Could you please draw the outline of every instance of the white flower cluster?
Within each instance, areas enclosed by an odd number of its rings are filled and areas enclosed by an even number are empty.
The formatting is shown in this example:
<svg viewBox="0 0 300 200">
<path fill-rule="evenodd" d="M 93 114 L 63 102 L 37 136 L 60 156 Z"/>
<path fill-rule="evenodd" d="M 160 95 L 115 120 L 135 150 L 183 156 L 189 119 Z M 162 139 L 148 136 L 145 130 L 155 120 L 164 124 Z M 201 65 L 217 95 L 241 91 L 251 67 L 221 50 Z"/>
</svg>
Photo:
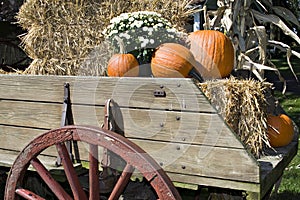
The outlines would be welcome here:
<svg viewBox="0 0 300 200">
<path fill-rule="evenodd" d="M 170 22 L 164 18 L 159 13 L 146 11 L 138 11 L 140 12 L 124 13 L 111 19 L 110 24 L 103 32 L 104 36 L 108 39 L 112 40 L 116 45 L 116 41 L 113 41 L 116 36 L 122 39 L 125 45 L 125 48 L 127 52 L 135 51 L 137 57 L 146 56 L 150 56 L 151 52 L 158 46 L 162 43 L 169 42 L 175 42 L 180 39 L 180 35 L 178 31 L 174 28 Z"/>
</svg>

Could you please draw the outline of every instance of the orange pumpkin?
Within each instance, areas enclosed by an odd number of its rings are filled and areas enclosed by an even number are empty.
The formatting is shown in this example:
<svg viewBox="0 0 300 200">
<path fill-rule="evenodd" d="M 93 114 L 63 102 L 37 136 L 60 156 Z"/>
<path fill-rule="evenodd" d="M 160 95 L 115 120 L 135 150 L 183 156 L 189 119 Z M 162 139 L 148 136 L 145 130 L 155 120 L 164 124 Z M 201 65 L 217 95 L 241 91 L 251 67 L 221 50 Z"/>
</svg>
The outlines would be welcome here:
<svg viewBox="0 0 300 200">
<path fill-rule="evenodd" d="M 159 46 L 154 53 L 151 60 L 151 66 L 152 74 L 156 77 L 167 77 L 171 78 L 180 77 L 188 77 L 193 68 L 195 64 L 195 59 L 193 55 L 190 50 L 182 45 L 175 43 L 164 43 Z"/>
<path fill-rule="evenodd" d="M 228 76 L 231 72 L 234 66 L 234 49 L 231 40 L 221 32 L 213 30 L 199 30 L 189 34 L 190 49 L 194 56 L 197 62 L 196 66 L 198 70 L 205 79 L 219 78 L 223 78 Z"/>
<path fill-rule="evenodd" d="M 122 54 L 114 54 L 110 59 L 108 62 L 107 69 L 108 76 L 121 77 L 125 76 L 130 77 L 135 77 L 139 75 L 139 64 L 135 57 L 131 54 L 124 54 L 120 53 Z"/>
<path fill-rule="evenodd" d="M 120 53 L 118 54 L 114 54 L 110 59 L 108 62 L 107 69 L 108 76 L 121 77 L 125 76 L 130 77 L 135 77 L 139 75 L 139 64 L 137 60 L 134 56 L 134 55 L 127 53 L 125 53 L 125 47 L 123 42 L 121 38 L 117 37 L 113 38 L 117 40 L 120 47 Z"/>
<path fill-rule="evenodd" d="M 269 139 L 270 145 L 273 147 L 280 147 L 288 145 L 293 139 L 294 135 L 294 129 L 292 121 L 288 116 L 284 114 L 277 115 L 279 116 L 270 115 L 267 120 L 268 127 L 268 131 L 267 131 Z"/>
</svg>

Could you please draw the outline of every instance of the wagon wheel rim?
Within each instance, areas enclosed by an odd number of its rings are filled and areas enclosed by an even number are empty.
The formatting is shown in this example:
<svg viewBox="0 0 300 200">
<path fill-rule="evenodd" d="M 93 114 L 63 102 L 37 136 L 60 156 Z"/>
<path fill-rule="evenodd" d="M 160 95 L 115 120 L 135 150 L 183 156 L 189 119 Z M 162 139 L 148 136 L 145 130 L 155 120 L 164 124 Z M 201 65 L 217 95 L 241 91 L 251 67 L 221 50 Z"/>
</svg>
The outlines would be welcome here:
<svg viewBox="0 0 300 200">
<path fill-rule="evenodd" d="M 105 148 L 121 157 L 127 163 L 108 198 L 110 200 L 118 199 L 130 179 L 134 169 L 137 169 L 150 184 L 157 195 L 158 199 L 170 200 L 181 199 L 179 194 L 172 182 L 163 170 L 154 159 L 138 146 L 126 138 L 111 131 L 93 127 L 75 126 L 67 126 L 61 128 L 52 130 L 41 135 L 33 140 L 21 151 L 11 168 L 7 179 L 4 199 L 9 200 L 16 199 L 21 196 L 26 199 L 43 199 L 32 192 L 22 188 L 22 180 L 30 164 L 37 172 L 58 199 L 73 199 L 78 200 L 91 199 L 100 199 L 100 194 L 98 174 L 98 164 L 97 149 L 99 146 Z M 73 140 L 88 143 L 89 147 L 89 197 L 86 196 L 83 189 L 80 184 L 71 160 L 64 144 L 64 142 Z M 39 160 L 37 157 L 41 152 L 49 147 L 56 145 L 59 156 L 61 156 L 64 170 L 72 192 L 73 198 L 51 177 L 50 173 Z"/>
</svg>

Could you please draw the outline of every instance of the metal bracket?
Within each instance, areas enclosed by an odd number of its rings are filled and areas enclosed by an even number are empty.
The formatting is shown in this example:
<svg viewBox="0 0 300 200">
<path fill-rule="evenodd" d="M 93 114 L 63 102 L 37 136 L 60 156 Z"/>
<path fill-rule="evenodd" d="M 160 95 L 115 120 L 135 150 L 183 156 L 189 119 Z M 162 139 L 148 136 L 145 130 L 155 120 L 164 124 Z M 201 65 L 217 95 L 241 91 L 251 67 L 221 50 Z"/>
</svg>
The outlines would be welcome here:
<svg viewBox="0 0 300 200">
<path fill-rule="evenodd" d="M 166 97 L 166 92 L 163 90 L 154 90 L 153 95 L 156 97 Z"/>
<path fill-rule="evenodd" d="M 104 111 L 104 123 L 102 128 L 106 130 L 110 130 L 124 136 L 124 127 L 122 115 L 120 108 L 116 102 L 112 99 L 108 99 L 105 104 Z M 116 169 L 121 166 L 121 168 L 125 166 L 123 162 L 121 161 L 120 160 L 119 156 L 110 151 L 105 148 L 103 150 L 103 154 L 101 162 L 101 167 L 103 168 L 102 175 L 103 177 L 107 177 L 111 174 L 117 174 L 117 173 Z"/>
<path fill-rule="evenodd" d="M 74 123 L 73 117 L 72 110 L 70 95 L 70 84 L 68 83 L 64 83 L 64 94 L 63 105 L 61 121 L 61 127 L 68 125 L 73 125 Z M 77 141 L 67 141 L 65 144 L 69 153 L 69 155 L 72 161 L 74 161 L 74 158 L 72 150 L 72 144 L 73 142 L 75 157 L 76 161 L 78 162 L 80 161 L 80 157 L 78 147 Z M 61 166 L 61 157 L 59 156 L 57 156 L 56 166 Z"/>
</svg>

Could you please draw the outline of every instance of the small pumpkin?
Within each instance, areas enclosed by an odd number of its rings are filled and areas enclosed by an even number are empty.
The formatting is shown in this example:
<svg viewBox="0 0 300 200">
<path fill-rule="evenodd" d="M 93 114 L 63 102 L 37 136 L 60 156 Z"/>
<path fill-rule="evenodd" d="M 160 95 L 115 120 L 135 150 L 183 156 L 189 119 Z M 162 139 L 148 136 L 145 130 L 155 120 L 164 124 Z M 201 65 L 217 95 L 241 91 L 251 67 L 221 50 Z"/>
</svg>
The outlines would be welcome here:
<svg viewBox="0 0 300 200">
<path fill-rule="evenodd" d="M 119 54 L 115 54 L 109 59 L 107 67 L 107 72 L 108 76 L 117 77 L 121 77 L 125 76 L 130 77 L 135 77 L 139 75 L 139 64 L 137 60 L 134 56 L 134 55 L 127 53 L 125 53 L 123 41 L 119 38 L 115 38 L 117 39 L 120 46 L 120 52 Z"/>
<path fill-rule="evenodd" d="M 292 121 L 288 116 L 284 114 L 281 114 L 276 116 L 274 115 L 270 115 L 267 120 L 268 128 L 267 132 L 269 139 L 270 145 L 273 147 L 280 147 L 288 145 L 293 139 L 294 135 L 294 129 Z"/>
<path fill-rule="evenodd" d="M 159 46 L 154 53 L 151 60 L 151 68 L 153 76 L 158 77 L 166 77 L 170 78 L 183 77 L 188 77 L 193 71 L 193 73 L 199 75 L 198 79 L 202 77 L 193 70 L 195 63 L 195 59 L 193 55 L 189 49 L 182 45 L 177 43 L 164 43 Z"/>
<path fill-rule="evenodd" d="M 213 30 L 199 30 L 189 34 L 190 49 L 194 56 L 197 62 L 196 66 L 198 70 L 202 75 L 206 79 L 218 78 L 222 78 L 226 77 L 230 74 L 233 69 L 234 65 L 234 50 L 233 45 L 230 39 L 225 35 L 219 31 Z"/>
</svg>

